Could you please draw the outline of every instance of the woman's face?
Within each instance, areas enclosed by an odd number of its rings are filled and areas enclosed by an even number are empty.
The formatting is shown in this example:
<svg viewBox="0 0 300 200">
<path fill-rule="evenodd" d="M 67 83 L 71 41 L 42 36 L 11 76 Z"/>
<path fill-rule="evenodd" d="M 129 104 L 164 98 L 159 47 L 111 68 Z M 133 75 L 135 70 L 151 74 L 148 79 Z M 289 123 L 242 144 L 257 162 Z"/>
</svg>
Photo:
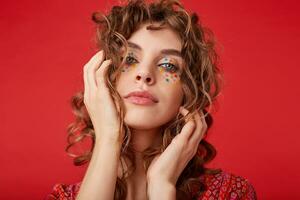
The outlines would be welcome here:
<svg viewBox="0 0 300 200">
<path fill-rule="evenodd" d="M 117 90 L 124 100 L 126 112 L 124 120 L 130 127 L 139 130 L 148 130 L 159 127 L 168 122 L 177 115 L 180 106 L 183 98 L 183 93 L 180 78 L 183 66 L 183 59 L 180 54 L 182 46 L 179 36 L 169 28 L 165 28 L 158 30 L 147 30 L 146 26 L 150 24 L 144 24 L 135 32 L 132 35 L 128 40 L 129 47 L 126 56 L 124 53 L 125 64 L 121 66 L 121 73 L 117 80 L 116 84 Z"/>
</svg>

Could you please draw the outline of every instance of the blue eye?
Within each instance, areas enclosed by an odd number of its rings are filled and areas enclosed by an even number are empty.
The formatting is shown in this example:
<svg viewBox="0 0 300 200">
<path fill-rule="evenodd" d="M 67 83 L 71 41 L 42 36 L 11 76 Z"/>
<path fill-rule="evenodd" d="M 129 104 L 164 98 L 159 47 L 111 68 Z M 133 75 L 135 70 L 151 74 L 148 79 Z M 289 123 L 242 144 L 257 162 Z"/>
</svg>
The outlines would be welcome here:
<svg viewBox="0 0 300 200">
<path fill-rule="evenodd" d="M 174 73 L 178 71 L 178 67 L 175 65 L 171 63 L 161 63 L 163 64 L 159 64 L 159 66 L 163 67 L 165 70 L 171 73 Z"/>
</svg>

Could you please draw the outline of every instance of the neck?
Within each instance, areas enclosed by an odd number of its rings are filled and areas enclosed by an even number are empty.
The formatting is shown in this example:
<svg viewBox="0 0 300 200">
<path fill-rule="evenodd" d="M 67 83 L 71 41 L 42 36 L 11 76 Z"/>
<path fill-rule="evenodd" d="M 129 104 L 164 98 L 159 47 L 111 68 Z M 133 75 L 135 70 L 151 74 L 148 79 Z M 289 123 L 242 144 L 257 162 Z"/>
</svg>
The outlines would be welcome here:
<svg viewBox="0 0 300 200">
<path fill-rule="evenodd" d="M 149 147 L 155 147 L 159 146 L 162 142 L 161 132 L 159 128 L 158 129 L 144 130 L 131 129 L 132 137 L 130 143 L 131 148 L 133 151 L 135 159 L 136 167 L 136 171 L 133 173 L 142 175 L 145 173 L 144 168 L 143 151 Z M 119 175 L 121 178 L 122 172 L 122 168 L 119 168 Z M 128 160 L 125 158 L 124 162 L 125 162 L 130 165 Z"/>
<path fill-rule="evenodd" d="M 138 174 L 139 177 L 144 177 L 145 173 L 143 163 L 143 151 L 149 147 L 155 147 L 160 145 L 162 140 L 161 134 L 160 133 L 160 129 L 143 130 L 131 129 L 132 136 L 130 144 L 133 150 L 135 158 L 136 166 L 136 170 L 133 174 Z M 122 171 L 121 164 L 118 172 L 118 176 L 121 178 L 123 169 Z M 125 157 L 124 163 L 126 159 L 126 163 L 127 163 L 127 159 Z"/>
<path fill-rule="evenodd" d="M 131 144 L 137 156 L 141 155 L 142 152 L 149 147 L 153 147 L 157 146 L 161 144 L 161 137 L 160 130 L 158 127 L 157 129 L 145 130 L 139 130 L 133 129 L 131 130 L 132 134 L 132 137 Z"/>
</svg>

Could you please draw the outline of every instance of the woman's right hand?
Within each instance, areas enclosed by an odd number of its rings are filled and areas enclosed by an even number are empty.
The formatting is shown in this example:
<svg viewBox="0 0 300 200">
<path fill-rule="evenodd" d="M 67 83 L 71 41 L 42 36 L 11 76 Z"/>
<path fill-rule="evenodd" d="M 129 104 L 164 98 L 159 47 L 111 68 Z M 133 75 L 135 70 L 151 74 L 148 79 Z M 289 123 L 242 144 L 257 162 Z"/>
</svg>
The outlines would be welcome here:
<svg viewBox="0 0 300 200">
<path fill-rule="evenodd" d="M 123 139 L 120 134 L 120 130 L 119 125 L 120 121 L 118 113 L 116 107 L 115 103 L 106 84 L 105 79 L 105 75 L 109 66 L 111 63 L 111 59 L 105 60 L 104 50 L 101 50 L 93 56 L 90 60 L 84 67 L 84 103 L 86 107 L 94 127 L 95 135 L 95 141 L 120 142 L 120 145 Z"/>
</svg>

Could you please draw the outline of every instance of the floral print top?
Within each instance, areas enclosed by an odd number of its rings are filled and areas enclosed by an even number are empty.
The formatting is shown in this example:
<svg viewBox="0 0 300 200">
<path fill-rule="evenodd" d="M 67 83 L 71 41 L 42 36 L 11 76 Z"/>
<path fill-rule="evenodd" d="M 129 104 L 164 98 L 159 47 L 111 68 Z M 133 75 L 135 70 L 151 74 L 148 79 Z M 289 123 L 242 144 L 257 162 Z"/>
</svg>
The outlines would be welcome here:
<svg viewBox="0 0 300 200">
<path fill-rule="evenodd" d="M 204 175 L 199 178 L 204 181 L 204 182 L 207 187 L 206 191 L 200 196 L 196 200 L 257 200 L 257 196 L 254 188 L 250 182 L 246 179 L 240 176 L 235 175 L 224 171 L 222 171 L 214 175 Z M 54 185 L 51 192 L 46 196 L 46 200 L 75 200 L 77 194 L 78 194 L 81 182 L 73 184 L 66 184 L 58 183 Z"/>
</svg>

